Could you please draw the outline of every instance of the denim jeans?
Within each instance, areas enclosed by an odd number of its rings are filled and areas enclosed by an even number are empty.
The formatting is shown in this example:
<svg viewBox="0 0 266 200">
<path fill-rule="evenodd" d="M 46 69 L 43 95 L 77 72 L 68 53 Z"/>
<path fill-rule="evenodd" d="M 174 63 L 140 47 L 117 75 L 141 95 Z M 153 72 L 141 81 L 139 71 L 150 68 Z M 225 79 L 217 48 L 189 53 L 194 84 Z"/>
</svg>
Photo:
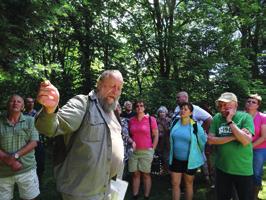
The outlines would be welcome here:
<svg viewBox="0 0 266 200">
<path fill-rule="evenodd" d="M 259 149 L 254 149 L 253 152 L 253 162 L 254 178 L 254 182 L 255 186 L 261 186 L 262 184 L 263 170 L 263 166 L 265 162 L 266 164 L 266 148 L 263 148 Z"/>
</svg>

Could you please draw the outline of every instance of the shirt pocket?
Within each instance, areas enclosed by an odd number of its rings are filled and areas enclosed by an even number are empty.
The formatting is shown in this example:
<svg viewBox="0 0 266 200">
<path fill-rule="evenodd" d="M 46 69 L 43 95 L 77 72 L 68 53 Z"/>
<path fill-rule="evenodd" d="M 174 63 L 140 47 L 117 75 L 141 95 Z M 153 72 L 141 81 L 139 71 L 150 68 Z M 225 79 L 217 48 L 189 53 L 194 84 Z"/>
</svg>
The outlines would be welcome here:
<svg viewBox="0 0 266 200">
<path fill-rule="evenodd" d="M 95 116 L 93 117 L 87 118 L 88 123 L 85 123 L 89 126 L 84 130 L 88 130 L 85 135 L 85 140 L 91 142 L 97 142 L 102 141 L 103 135 L 105 135 L 107 130 L 107 128 L 104 121 L 101 117 L 97 116 Z"/>
</svg>

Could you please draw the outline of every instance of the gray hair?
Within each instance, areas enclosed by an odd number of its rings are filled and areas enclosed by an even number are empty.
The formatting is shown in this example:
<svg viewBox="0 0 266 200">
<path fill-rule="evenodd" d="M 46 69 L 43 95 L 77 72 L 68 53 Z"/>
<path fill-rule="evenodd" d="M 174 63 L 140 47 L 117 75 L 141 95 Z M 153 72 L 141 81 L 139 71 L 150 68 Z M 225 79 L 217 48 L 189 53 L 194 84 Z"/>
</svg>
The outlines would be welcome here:
<svg viewBox="0 0 266 200">
<path fill-rule="evenodd" d="M 25 103 L 23 98 L 21 98 L 23 97 L 17 94 L 15 94 L 11 95 L 8 99 L 7 104 L 6 102 L 7 108 L 9 104 L 13 97 L 19 97 L 21 99 L 22 103 L 22 109 L 24 109 Z"/>
<path fill-rule="evenodd" d="M 157 111 L 157 114 L 161 113 L 159 112 L 163 112 L 167 114 L 168 114 L 168 109 L 164 106 L 160 106 Z"/>
<path fill-rule="evenodd" d="M 117 78 L 121 79 L 122 83 L 123 82 L 123 78 L 121 72 L 118 70 L 105 70 L 98 78 L 96 84 L 96 89 L 98 90 L 102 82 L 107 78 L 111 76 L 117 77 Z"/>
<path fill-rule="evenodd" d="M 129 101 L 125 101 L 124 103 L 124 107 L 126 107 L 126 105 L 131 104 L 131 105 L 133 104 Z"/>
<path fill-rule="evenodd" d="M 24 106 L 24 99 L 22 98 L 23 97 L 17 94 L 12 94 L 8 99 L 7 103 L 8 105 L 13 97 L 17 97 L 21 98 L 21 99 L 23 103 Z"/>
</svg>

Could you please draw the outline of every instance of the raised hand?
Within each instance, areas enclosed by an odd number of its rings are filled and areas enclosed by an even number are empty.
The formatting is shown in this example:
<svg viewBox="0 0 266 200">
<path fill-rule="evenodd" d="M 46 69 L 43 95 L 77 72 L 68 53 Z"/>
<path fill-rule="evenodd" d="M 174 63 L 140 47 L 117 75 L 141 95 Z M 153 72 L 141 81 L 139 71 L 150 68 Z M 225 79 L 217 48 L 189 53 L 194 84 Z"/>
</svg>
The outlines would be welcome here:
<svg viewBox="0 0 266 200">
<path fill-rule="evenodd" d="M 59 93 L 56 87 L 50 83 L 51 82 L 47 80 L 43 82 L 41 82 L 39 90 L 37 97 L 37 101 L 44 107 L 44 111 L 48 113 L 53 113 L 56 109 L 58 105 L 59 101 L 59 97 L 60 97 Z"/>
</svg>

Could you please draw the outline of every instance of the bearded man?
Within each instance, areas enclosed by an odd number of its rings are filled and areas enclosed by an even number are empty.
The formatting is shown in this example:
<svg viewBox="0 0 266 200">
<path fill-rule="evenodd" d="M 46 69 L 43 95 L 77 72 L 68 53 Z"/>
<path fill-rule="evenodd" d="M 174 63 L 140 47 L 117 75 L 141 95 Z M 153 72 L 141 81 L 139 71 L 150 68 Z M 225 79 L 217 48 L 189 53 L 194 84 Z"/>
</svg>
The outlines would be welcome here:
<svg viewBox="0 0 266 200">
<path fill-rule="evenodd" d="M 121 135 L 121 127 L 113 112 L 118 102 L 121 92 L 123 84 L 123 78 L 121 73 L 117 70 L 107 70 L 102 73 L 97 80 L 96 89 L 91 91 L 88 96 L 82 95 L 78 95 L 68 101 L 67 104 L 57 111 L 57 107 L 59 102 L 59 93 L 56 87 L 48 81 L 41 83 L 38 95 L 36 100 L 44 107 L 36 119 L 36 126 L 38 130 L 48 136 L 53 137 L 59 135 L 64 135 L 64 139 L 67 144 L 71 143 L 64 161 L 61 165 L 55 167 L 57 188 L 64 200 L 103 200 L 110 199 L 110 181 L 115 178 L 117 174 L 122 167 L 123 163 L 123 143 Z"/>
</svg>

